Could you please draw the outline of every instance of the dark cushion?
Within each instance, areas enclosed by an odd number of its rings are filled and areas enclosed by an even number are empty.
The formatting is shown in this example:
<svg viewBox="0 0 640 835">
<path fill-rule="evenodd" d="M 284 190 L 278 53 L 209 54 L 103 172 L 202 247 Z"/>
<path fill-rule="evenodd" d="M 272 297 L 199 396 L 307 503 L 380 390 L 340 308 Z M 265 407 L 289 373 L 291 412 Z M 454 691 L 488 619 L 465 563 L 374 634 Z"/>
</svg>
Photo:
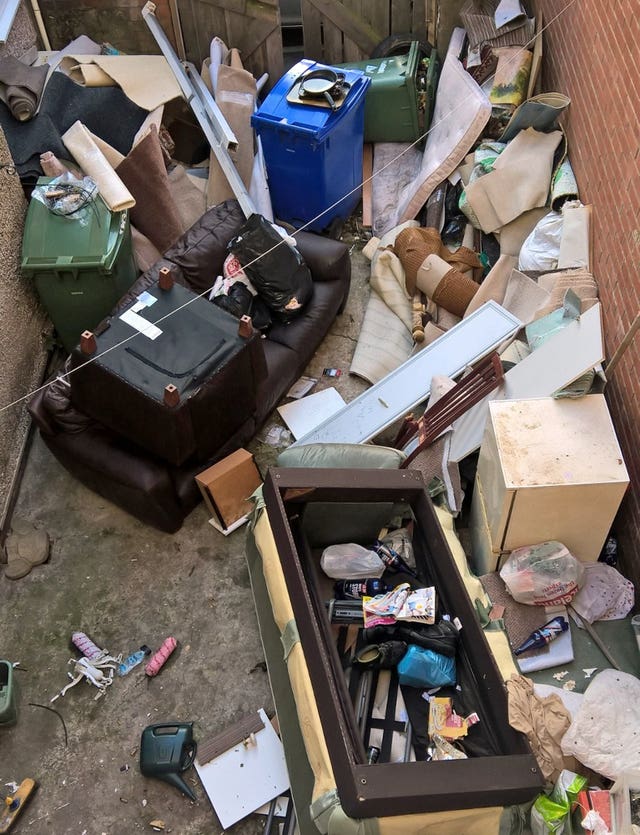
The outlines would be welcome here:
<svg viewBox="0 0 640 835">
<path fill-rule="evenodd" d="M 188 285 L 194 292 L 201 293 L 212 288 L 217 276 L 222 274 L 223 263 L 227 255 L 227 244 L 238 232 L 245 220 L 237 200 L 228 200 L 208 210 L 171 248 L 164 253 L 164 257 L 179 267 Z"/>
</svg>

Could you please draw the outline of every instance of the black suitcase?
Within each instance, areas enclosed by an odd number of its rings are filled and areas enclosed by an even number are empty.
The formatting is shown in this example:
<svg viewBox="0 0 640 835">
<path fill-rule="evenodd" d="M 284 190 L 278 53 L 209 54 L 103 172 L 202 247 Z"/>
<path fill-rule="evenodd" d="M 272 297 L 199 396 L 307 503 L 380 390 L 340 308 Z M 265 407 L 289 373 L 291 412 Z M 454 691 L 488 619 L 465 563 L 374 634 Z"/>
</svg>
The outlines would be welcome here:
<svg viewBox="0 0 640 835">
<path fill-rule="evenodd" d="M 165 270 L 160 279 L 119 314 L 109 319 L 93 334 L 85 333 L 80 345 L 72 352 L 71 399 L 77 408 L 154 454 L 174 465 L 210 460 L 241 425 L 255 413 L 257 384 L 267 373 L 261 338 L 248 320 L 239 320 L 184 287 L 174 283 Z"/>
</svg>

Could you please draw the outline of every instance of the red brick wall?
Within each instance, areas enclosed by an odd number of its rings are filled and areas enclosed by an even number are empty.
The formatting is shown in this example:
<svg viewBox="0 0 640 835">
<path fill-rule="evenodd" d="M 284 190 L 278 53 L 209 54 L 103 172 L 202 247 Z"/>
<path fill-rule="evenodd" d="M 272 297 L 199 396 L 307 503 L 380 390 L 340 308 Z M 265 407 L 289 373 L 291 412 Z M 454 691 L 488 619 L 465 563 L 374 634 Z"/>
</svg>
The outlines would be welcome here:
<svg viewBox="0 0 640 835">
<path fill-rule="evenodd" d="M 582 201 L 593 205 L 594 235 L 594 274 L 598 283 L 603 307 L 606 356 L 610 360 L 640 309 L 640 19 L 637 0 L 535 0 L 548 28 L 544 31 L 543 90 L 565 92 L 572 100 L 563 122 L 569 141 L 570 159 L 578 181 Z M 605 392 L 632 482 L 615 524 L 621 550 L 621 566 L 640 590 L 640 394 L 640 331 L 614 370 Z"/>
</svg>

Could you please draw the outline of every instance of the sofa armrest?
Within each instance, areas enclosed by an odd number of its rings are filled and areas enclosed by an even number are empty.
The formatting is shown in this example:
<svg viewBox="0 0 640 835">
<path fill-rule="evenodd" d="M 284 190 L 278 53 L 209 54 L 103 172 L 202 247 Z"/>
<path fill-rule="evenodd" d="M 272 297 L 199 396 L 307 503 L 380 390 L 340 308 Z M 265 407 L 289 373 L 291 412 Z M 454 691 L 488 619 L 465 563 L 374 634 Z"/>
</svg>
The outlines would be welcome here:
<svg viewBox="0 0 640 835">
<path fill-rule="evenodd" d="M 303 231 L 294 235 L 297 247 L 312 273 L 313 281 L 325 281 L 339 278 L 349 280 L 351 273 L 351 266 L 348 247 L 340 241 Z"/>
</svg>

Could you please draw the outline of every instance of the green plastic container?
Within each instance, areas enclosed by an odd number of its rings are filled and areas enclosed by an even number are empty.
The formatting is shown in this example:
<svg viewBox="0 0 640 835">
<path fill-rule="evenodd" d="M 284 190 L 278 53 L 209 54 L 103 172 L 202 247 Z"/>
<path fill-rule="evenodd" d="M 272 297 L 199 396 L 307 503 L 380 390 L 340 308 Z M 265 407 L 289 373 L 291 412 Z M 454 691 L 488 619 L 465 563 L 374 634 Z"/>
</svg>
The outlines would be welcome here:
<svg viewBox="0 0 640 835">
<path fill-rule="evenodd" d="M 78 344 L 82 331 L 96 327 L 133 283 L 138 275 L 133 257 L 128 211 L 111 213 L 100 197 L 93 202 L 94 210 L 88 213 L 89 222 L 85 224 L 51 213 L 42 202 L 32 199 L 28 208 L 23 239 L 21 267 L 24 275 L 33 280 L 38 294 L 54 325 L 59 339 L 66 350 L 70 351 Z M 40 178 L 38 185 L 49 183 L 49 178 Z"/>
<path fill-rule="evenodd" d="M 13 667 L 10 661 L 0 660 L 0 725 L 7 725 L 12 724 L 17 720 L 16 691 L 13 675 Z"/>
<path fill-rule="evenodd" d="M 431 56 L 427 58 L 421 57 L 419 41 L 412 41 L 408 54 L 366 60 L 361 62 L 336 65 L 343 68 L 358 69 L 372 80 L 365 97 L 365 113 L 364 142 L 414 142 L 423 134 L 430 124 L 440 64 L 436 51 L 432 50 Z"/>
</svg>

